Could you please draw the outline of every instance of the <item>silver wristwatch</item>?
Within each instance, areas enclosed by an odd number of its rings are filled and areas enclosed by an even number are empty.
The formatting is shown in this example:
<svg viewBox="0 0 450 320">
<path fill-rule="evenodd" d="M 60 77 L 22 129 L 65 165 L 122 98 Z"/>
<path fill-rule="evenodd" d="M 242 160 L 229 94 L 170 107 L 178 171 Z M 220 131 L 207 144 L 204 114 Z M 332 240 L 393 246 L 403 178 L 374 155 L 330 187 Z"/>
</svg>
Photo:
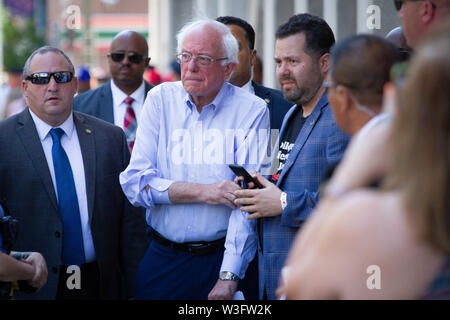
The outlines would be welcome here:
<svg viewBox="0 0 450 320">
<path fill-rule="evenodd" d="M 219 278 L 220 280 L 229 281 L 229 280 L 238 282 L 241 279 L 238 276 L 231 272 L 227 271 L 222 271 L 221 273 L 220 271 Z"/>
</svg>

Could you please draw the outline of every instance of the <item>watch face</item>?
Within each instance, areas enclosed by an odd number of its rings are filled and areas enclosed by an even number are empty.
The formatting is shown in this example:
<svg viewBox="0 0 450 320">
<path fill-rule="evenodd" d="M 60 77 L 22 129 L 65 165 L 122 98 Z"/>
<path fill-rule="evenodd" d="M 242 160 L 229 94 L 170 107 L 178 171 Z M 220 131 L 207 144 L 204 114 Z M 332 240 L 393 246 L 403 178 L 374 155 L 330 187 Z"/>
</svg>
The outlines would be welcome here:
<svg viewBox="0 0 450 320">
<path fill-rule="evenodd" d="M 219 276 L 219 279 L 222 280 L 227 280 L 238 281 L 239 279 L 240 278 L 231 272 L 221 272 Z"/>
</svg>

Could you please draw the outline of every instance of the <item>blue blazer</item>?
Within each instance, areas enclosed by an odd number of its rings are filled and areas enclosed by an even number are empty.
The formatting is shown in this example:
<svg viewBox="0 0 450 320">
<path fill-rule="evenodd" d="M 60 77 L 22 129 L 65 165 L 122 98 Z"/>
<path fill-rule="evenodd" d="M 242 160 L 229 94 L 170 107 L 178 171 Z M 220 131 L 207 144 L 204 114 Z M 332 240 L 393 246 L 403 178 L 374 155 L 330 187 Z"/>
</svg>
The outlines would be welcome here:
<svg viewBox="0 0 450 320">
<path fill-rule="evenodd" d="M 303 222 L 308 218 L 318 201 L 318 190 L 323 172 L 329 164 L 336 162 L 341 158 L 349 141 L 349 137 L 339 129 L 334 119 L 331 109 L 328 104 L 327 93 L 325 93 L 311 114 L 307 119 L 297 138 L 293 148 L 277 183 L 278 187 L 287 193 L 287 200 L 288 204 L 281 215 L 262 219 L 259 230 L 262 236 L 262 255 L 260 247 L 259 261 L 260 297 L 261 299 L 265 288 L 269 299 L 275 299 L 275 291 L 278 285 L 280 274 L 289 250 L 296 235 Z M 285 116 L 281 130 L 280 137 L 284 134 L 289 119 L 297 106 L 293 106 Z"/>
<path fill-rule="evenodd" d="M 265 87 L 256 83 L 252 80 L 252 85 L 255 91 L 255 95 L 263 99 L 267 104 L 268 110 L 269 108 L 271 129 L 276 129 L 280 130 L 283 120 L 286 114 L 294 104 L 285 99 L 281 91 Z"/>
<path fill-rule="evenodd" d="M 110 81 L 95 89 L 87 91 L 78 95 L 74 98 L 73 105 L 73 110 L 88 114 L 108 122 L 114 124 L 113 100 Z M 154 86 L 145 82 L 145 92 L 147 93 Z"/>
</svg>

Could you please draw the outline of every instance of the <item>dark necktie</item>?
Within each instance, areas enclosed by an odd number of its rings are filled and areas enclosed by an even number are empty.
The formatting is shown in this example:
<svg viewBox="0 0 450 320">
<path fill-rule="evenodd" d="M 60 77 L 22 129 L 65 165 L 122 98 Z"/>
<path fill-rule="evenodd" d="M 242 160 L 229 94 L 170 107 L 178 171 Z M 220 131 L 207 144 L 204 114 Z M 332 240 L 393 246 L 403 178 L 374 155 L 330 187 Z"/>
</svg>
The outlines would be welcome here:
<svg viewBox="0 0 450 320">
<path fill-rule="evenodd" d="M 124 101 L 127 105 L 127 107 L 124 120 L 124 129 L 126 137 L 130 152 L 131 153 L 133 148 L 136 135 L 137 123 L 135 113 L 132 107 L 132 104 L 134 100 L 132 97 L 127 97 Z"/>
<path fill-rule="evenodd" d="M 73 174 L 69 160 L 66 153 L 61 144 L 60 138 L 65 132 L 60 128 L 49 130 L 53 141 L 52 153 L 56 184 L 58 195 L 58 203 L 63 224 L 63 253 L 62 260 L 64 266 L 76 265 L 81 266 L 84 262 L 84 250 L 81 223 L 79 207 Z"/>
</svg>

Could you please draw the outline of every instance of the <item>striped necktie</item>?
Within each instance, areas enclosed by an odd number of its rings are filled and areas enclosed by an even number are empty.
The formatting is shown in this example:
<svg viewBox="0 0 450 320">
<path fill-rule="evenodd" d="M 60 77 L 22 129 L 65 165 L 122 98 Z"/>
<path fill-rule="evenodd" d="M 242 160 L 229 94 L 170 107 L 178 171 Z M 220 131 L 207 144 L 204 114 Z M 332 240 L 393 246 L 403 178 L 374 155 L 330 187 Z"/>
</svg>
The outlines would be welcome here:
<svg viewBox="0 0 450 320">
<path fill-rule="evenodd" d="M 124 129 L 127 141 L 128 146 L 131 154 L 136 136 L 137 121 L 136 118 L 135 113 L 132 107 L 132 104 L 134 100 L 132 97 L 127 97 L 124 101 L 127 106 L 127 107 L 124 119 Z"/>
</svg>

